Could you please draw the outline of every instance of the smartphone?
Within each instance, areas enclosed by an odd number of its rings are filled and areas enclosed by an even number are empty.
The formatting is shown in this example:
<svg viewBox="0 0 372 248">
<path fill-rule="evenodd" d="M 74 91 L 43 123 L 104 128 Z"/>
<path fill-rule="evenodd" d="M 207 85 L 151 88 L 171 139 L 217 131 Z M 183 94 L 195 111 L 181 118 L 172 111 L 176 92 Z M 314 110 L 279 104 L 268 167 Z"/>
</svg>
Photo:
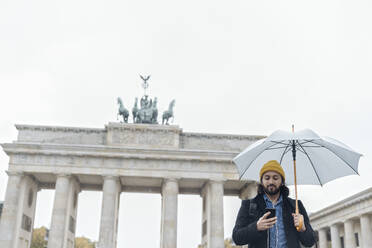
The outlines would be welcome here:
<svg viewBox="0 0 372 248">
<path fill-rule="evenodd" d="M 266 208 L 265 211 L 265 213 L 270 212 L 270 213 L 267 218 L 267 219 L 272 218 L 276 216 L 276 209 L 274 208 Z"/>
</svg>

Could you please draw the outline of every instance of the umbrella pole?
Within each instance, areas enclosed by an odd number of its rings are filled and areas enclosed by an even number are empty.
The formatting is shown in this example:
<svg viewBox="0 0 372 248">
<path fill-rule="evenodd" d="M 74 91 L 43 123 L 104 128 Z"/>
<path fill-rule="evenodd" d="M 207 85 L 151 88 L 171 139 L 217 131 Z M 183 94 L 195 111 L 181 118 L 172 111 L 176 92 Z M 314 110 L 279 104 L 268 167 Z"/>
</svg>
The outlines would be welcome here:
<svg viewBox="0 0 372 248">
<path fill-rule="evenodd" d="M 295 191 L 295 214 L 298 215 L 299 215 L 298 199 L 297 188 L 297 184 L 296 167 L 296 160 L 293 160 L 294 164 L 294 175 Z M 301 219 L 299 220 L 299 224 L 300 225 L 296 226 L 296 230 L 299 231 L 302 229 L 303 224 L 303 220 Z"/>
<path fill-rule="evenodd" d="M 294 176 L 295 194 L 295 214 L 298 215 L 299 213 L 298 201 L 297 186 L 297 181 L 296 164 L 296 147 L 295 142 L 296 141 L 292 140 L 292 153 L 293 157 L 294 171 Z M 300 231 L 302 228 L 303 224 L 303 220 L 300 220 L 299 225 L 300 226 L 296 226 L 297 231 Z M 292 132 L 294 132 L 294 125 L 292 125 Z"/>
</svg>

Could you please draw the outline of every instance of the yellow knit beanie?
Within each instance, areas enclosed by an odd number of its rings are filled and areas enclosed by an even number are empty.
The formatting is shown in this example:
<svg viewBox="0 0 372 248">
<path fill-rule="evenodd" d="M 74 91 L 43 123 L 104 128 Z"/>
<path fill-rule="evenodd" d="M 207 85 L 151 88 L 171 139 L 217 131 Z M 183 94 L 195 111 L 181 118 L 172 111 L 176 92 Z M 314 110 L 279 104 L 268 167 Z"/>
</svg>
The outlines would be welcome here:
<svg viewBox="0 0 372 248">
<path fill-rule="evenodd" d="M 279 163 L 275 160 L 271 160 L 264 164 L 259 173 L 260 177 L 260 181 L 261 180 L 264 173 L 268 171 L 274 171 L 281 175 L 283 178 L 283 182 L 285 179 L 285 174 L 283 169 Z"/>
</svg>

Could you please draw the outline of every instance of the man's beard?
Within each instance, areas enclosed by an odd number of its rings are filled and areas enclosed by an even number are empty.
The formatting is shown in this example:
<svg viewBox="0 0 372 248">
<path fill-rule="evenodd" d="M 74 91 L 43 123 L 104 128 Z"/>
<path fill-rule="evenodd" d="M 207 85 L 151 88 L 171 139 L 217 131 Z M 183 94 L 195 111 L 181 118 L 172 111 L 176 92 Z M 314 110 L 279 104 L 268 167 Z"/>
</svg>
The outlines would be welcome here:
<svg viewBox="0 0 372 248">
<path fill-rule="evenodd" d="M 265 193 L 269 195 L 275 195 L 280 191 L 280 187 L 276 187 L 275 185 L 271 184 L 266 187 L 263 187 Z M 269 189 L 270 188 L 272 189 Z"/>
</svg>

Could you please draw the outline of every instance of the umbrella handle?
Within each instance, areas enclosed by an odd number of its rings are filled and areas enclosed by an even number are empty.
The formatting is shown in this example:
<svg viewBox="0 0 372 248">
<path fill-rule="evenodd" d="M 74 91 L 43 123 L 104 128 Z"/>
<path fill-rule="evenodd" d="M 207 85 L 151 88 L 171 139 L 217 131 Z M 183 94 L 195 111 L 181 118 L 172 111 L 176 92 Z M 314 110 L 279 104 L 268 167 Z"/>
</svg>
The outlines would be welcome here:
<svg viewBox="0 0 372 248">
<path fill-rule="evenodd" d="M 302 229 L 304 222 L 303 223 L 303 219 L 302 217 L 299 221 L 299 225 L 297 227 L 296 225 L 296 230 L 299 231 Z M 299 214 L 298 201 L 296 197 L 296 208 L 295 212 L 297 216 Z"/>
<path fill-rule="evenodd" d="M 299 232 L 302 228 L 303 227 L 303 223 L 302 219 L 300 219 L 299 226 L 296 226 L 296 230 Z"/>
</svg>

